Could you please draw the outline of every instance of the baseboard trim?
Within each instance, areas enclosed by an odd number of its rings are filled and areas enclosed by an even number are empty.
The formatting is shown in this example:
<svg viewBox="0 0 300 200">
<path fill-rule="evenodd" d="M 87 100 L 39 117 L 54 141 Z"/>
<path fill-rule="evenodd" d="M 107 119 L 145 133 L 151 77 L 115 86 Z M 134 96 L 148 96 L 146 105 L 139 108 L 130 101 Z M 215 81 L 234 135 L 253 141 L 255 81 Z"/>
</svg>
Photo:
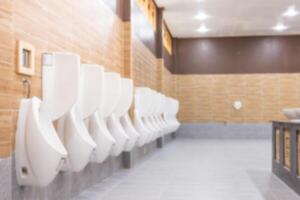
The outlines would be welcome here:
<svg viewBox="0 0 300 200">
<path fill-rule="evenodd" d="M 272 133 L 272 123 L 186 123 L 182 124 L 178 132 L 181 138 L 191 138 L 224 139 L 271 139 Z"/>
</svg>

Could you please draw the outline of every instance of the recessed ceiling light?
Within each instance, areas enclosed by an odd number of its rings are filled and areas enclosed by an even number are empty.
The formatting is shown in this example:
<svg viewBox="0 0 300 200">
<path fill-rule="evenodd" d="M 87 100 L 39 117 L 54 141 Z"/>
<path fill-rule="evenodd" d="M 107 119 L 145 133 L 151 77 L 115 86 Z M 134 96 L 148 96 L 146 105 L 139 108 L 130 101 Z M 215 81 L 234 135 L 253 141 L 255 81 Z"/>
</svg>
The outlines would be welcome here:
<svg viewBox="0 0 300 200">
<path fill-rule="evenodd" d="M 282 15 L 288 17 L 293 17 L 299 14 L 299 13 L 295 8 L 294 6 L 290 6 Z"/>
<path fill-rule="evenodd" d="M 205 25 L 201 25 L 197 30 L 198 32 L 203 33 L 207 33 L 209 30 Z"/>
<path fill-rule="evenodd" d="M 273 30 L 277 31 L 281 32 L 279 31 L 283 31 L 287 29 L 288 29 L 288 27 L 281 23 L 278 24 L 272 28 Z"/>
<path fill-rule="evenodd" d="M 205 20 L 211 17 L 204 12 L 199 12 L 195 17 L 196 19 L 201 20 Z"/>
</svg>

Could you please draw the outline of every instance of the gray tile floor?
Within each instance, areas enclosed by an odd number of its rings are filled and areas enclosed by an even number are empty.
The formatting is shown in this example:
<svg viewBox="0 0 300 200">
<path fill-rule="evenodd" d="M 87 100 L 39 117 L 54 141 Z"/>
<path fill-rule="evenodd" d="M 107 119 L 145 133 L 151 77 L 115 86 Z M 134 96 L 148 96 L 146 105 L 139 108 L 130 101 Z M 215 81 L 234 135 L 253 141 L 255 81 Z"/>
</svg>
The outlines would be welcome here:
<svg viewBox="0 0 300 200">
<path fill-rule="evenodd" d="M 143 161 L 133 169 L 129 170 L 123 170 L 115 174 L 111 177 L 83 192 L 75 200 L 264 200 L 300 200 L 298 196 L 276 177 L 271 174 L 271 143 L 266 140 L 213 140 L 187 139 L 179 138 L 164 147 L 164 149 L 154 152 L 152 156 Z"/>
</svg>

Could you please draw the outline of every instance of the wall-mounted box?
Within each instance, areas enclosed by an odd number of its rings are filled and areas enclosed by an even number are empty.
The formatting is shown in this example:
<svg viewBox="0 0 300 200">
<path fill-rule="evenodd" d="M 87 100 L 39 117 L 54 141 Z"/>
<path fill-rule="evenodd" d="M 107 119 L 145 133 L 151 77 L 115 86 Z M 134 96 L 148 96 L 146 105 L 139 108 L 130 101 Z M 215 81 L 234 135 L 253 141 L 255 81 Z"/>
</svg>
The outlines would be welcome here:
<svg viewBox="0 0 300 200">
<path fill-rule="evenodd" d="M 33 76 L 35 72 L 35 64 L 34 60 L 35 56 L 35 50 L 34 46 L 26 42 L 19 40 L 18 43 L 18 53 L 17 58 L 18 60 L 16 72 L 20 74 L 26 75 Z"/>
</svg>

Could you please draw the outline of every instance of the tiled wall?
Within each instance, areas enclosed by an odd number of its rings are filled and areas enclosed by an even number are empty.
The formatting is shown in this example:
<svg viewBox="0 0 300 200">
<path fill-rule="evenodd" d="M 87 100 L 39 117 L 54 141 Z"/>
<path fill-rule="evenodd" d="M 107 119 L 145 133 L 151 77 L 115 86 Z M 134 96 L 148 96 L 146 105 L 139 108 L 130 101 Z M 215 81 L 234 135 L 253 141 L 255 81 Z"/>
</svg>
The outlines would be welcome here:
<svg viewBox="0 0 300 200">
<path fill-rule="evenodd" d="M 11 144 L 11 140 L 13 129 L 13 118 L 14 114 L 13 109 L 17 109 L 18 103 L 14 100 L 16 93 L 21 93 L 20 86 L 13 80 L 17 77 L 14 73 L 14 64 L 13 57 L 12 53 L 14 49 L 13 47 L 12 24 L 12 4 L 10 0 L 0 0 L 0 157 L 6 156 L 10 154 Z"/>
<path fill-rule="evenodd" d="M 176 75 L 177 96 L 181 104 L 179 116 L 180 120 L 184 122 L 267 122 L 273 120 L 287 120 L 282 114 L 281 110 L 286 107 L 300 107 L 300 74 L 253 74 L 249 75 L 245 74 L 243 75 Z M 243 104 L 243 108 L 239 111 L 235 110 L 232 105 L 235 100 L 241 100 Z"/>
<path fill-rule="evenodd" d="M 129 22 L 123 22 L 124 26 L 124 46 L 124 76 L 129 78 L 132 77 L 132 59 L 131 54 L 132 50 L 131 45 L 132 38 L 131 37 L 131 23 Z"/>
<path fill-rule="evenodd" d="M 176 97 L 176 76 L 171 73 L 167 68 L 168 67 L 162 66 L 161 69 L 161 75 L 162 73 L 161 81 L 162 79 L 161 88 L 162 92 L 167 95 L 172 97 Z"/>
<path fill-rule="evenodd" d="M 136 87 L 137 86 L 147 86 L 151 88 L 156 90 L 160 90 L 160 84 L 159 77 L 160 69 L 158 65 L 156 57 L 153 54 L 138 38 L 133 32 L 132 37 L 132 58 L 131 56 L 132 62 L 132 76 L 135 82 Z"/>
</svg>

